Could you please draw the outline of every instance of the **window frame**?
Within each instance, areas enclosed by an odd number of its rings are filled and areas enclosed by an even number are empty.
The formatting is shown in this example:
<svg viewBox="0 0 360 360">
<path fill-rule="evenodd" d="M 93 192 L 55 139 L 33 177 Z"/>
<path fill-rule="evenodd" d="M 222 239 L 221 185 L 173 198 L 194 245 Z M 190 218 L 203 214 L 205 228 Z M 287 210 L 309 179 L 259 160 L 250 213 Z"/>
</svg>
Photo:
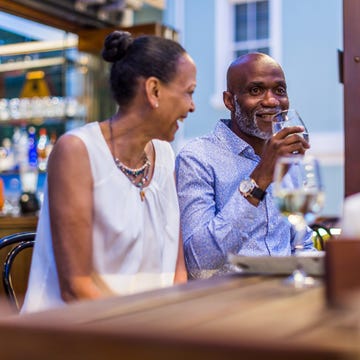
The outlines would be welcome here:
<svg viewBox="0 0 360 360">
<path fill-rule="evenodd" d="M 231 62 L 234 60 L 235 45 L 234 36 L 235 29 L 234 18 L 234 5 L 242 3 L 256 2 L 261 0 L 215 0 L 214 4 L 215 24 L 214 29 L 215 49 L 214 90 L 209 103 L 216 109 L 223 109 L 224 105 L 222 99 L 222 94 L 226 87 L 226 71 Z M 269 48 L 269 54 L 281 64 L 281 5 L 282 0 L 269 0 L 269 37 L 266 43 Z M 261 44 L 262 40 L 251 41 L 246 42 L 249 44 Z"/>
</svg>

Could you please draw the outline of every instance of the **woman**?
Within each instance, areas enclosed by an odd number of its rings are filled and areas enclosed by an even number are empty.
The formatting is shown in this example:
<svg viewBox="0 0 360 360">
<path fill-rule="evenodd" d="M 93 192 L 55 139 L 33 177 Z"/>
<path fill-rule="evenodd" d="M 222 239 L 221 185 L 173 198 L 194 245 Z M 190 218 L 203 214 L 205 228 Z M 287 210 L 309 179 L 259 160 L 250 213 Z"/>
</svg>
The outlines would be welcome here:
<svg viewBox="0 0 360 360">
<path fill-rule="evenodd" d="M 38 226 L 36 242 L 33 255 L 28 289 L 22 312 L 36 311 L 83 299 L 94 299 L 113 294 L 125 294 L 186 281 L 181 238 L 179 234 L 179 213 L 174 178 L 174 156 L 168 141 L 172 141 L 178 128 L 177 121 L 183 121 L 195 108 L 192 97 L 196 84 L 196 68 L 192 59 L 177 42 L 154 36 L 144 36 L 134 39 L 127 32 L 115 31 L 106 38 L 102 55 L 105 60 L 113 63 L 110 78 L 111 89 L 119 108 L 115 115 L 101 123 L 95 122 L 73 130 L 62 136 L 55 145 L 49 160 L 47 186 Z"/>
</svg>

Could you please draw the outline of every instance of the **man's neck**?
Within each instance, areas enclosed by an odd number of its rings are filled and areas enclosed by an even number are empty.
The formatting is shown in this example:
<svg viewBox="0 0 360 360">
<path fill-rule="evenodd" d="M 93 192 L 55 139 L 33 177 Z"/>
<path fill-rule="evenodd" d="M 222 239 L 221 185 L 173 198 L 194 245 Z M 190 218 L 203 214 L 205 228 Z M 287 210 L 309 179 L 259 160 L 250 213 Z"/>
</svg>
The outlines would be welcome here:
<svg viewBox="0 0 360 360">
<path fill-rule="evenodd" d="M 253 136 L 247 134 L 240 130 L 236 122 L 231 120 L 230 125 L 230 129 L 240 138 L 246 142 L 253 148 L 255 153 L 259 156 L 261 156 L 266 140 Z"/>
</svg>

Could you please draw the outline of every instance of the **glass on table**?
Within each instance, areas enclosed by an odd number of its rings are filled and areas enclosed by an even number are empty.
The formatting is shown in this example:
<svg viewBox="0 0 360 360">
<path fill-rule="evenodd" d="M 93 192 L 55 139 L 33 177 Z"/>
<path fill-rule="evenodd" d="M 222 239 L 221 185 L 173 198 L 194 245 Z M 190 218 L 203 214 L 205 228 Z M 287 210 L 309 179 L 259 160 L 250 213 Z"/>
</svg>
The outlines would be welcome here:
<svg viewBox="0 0 360 360">
<path fill-rule="evenodd" d="M 304 237 L 306 233 L 307 225 L 311 223 L 323 207 L 325 197 L 320 174 L 320 166 L 318 162 L 314 157 L 306 155 L 297 155 L 299 154 L 279 158 L 276 163 L 274 175 L 274 197 L 280 212 L 285 216 L 295 229 L 296 235 L 294 241 L 294 256 L 301 256 L 305 255 L 304 248 Z M 307 275 L 303 269 L 298 265 L 292 275 L 287 279 L 287 283 L 296 287 L 303 287 L 315 285 L 315 280 Z"/>
</svg>

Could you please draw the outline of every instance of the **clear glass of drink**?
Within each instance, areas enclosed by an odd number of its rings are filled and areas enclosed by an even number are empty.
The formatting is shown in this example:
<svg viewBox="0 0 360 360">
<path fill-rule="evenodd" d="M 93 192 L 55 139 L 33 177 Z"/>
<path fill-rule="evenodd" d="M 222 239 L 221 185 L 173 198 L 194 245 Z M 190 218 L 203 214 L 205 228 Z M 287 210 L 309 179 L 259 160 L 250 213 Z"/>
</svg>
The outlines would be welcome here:
<svg viewBox="0 0 360 360">
<path fill-rule="evenodd" d="M 307 225 L 313 222 L 316 216 L 323 207 L 325 197 L 320 174 L 320 167 L 319 163 L 314 157 L 307 155 L 290 155 L 292 156 L 280 157 L 276 163 L 274 175 L 274 192 L 275 200 L 280 211 L 288 220 L 292 225 L 296 231 L 296 235 L 293 246 L 295 256 L 301 256 L 304 248 L 304 238 L 306 231 Z M 312 286 L 315 282 L 314 279 L 308 276 L 299 264 L 287 282 L 296 287 Z"/>
<path fill-rule="evenodd" d="M 302 119 L 298 113 L 295 109 L 289 109 L 281 111 L 274 115 L 272 122 L 273 134 L 274 134 L 286 127 L 295 126 L 302 126 L 304 129 L 302 135 L 307 142 L 309 142 L 309 134 L 307 129 Z"/>
</svg>

